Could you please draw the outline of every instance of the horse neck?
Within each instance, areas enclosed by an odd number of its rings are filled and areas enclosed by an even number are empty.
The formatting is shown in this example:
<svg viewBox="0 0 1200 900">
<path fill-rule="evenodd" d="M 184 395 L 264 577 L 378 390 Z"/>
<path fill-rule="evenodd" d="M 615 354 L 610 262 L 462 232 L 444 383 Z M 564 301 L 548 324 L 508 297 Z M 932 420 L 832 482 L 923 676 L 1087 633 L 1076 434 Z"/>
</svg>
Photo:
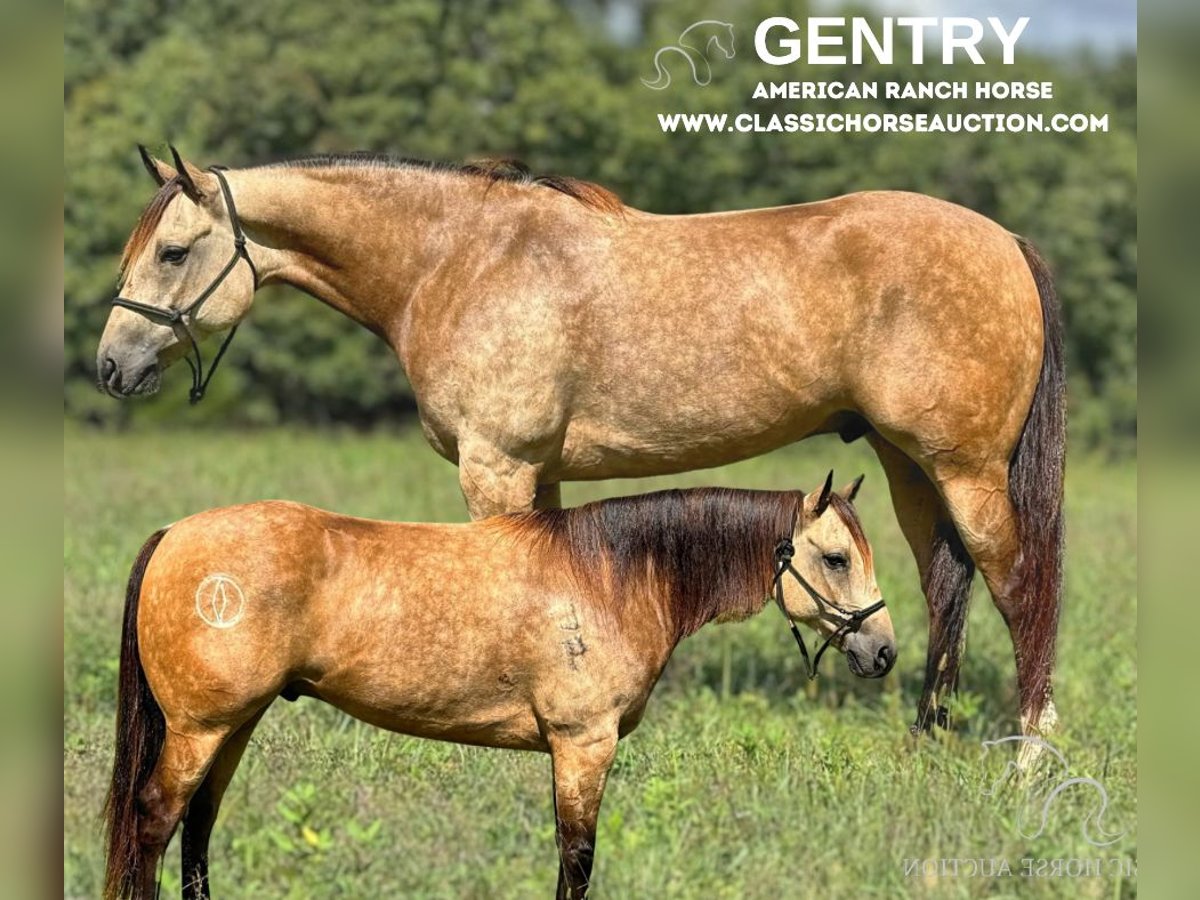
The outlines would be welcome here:
<svg viewBox="0 0 1200 900">
<path fill-rule="evenodd" d="M 398 350 L 404 343 L 408 309 L 421 281 L 470 240 L 487 240 L 481 231 L 504 210 L 487 209 L 486 216 L 478 203 L 455 202 L 468 181 L 418 169 L 354 167 L 269 167 L 228 172 L 228 178 L 243 224 L 253 240 L 273 249 L 278 265 L 266 281 L 287 283 L 309 293 L 381 336 Z"/>
</svg>

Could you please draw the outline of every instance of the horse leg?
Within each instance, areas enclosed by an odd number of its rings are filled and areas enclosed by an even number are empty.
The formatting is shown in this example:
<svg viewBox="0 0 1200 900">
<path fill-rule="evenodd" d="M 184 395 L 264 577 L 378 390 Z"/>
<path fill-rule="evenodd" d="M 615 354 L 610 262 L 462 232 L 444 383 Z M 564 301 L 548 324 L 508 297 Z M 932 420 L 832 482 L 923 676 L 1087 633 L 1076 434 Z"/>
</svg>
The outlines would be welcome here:
<svg viewBox="0 0 1200 900">
<path fill-rule="evenodd" d="M 479 440 L 467 439 L 460 442 L 459 457 L 460 485 L 472 519 L 476 520 L 490 516 L 516 512 L 526 512 L 533 509 L 538 487 L 538 467 L 527 461 L 516 458 L 493 444 Z"/>
<path fill-rule="evenodd" d="M 929 636 L 923 689 L 912 731 L 916 733 L 928 731 L 934 723 L 948 728 L 948 710 L 942 703 L 956 687 L 966 639 L 967 614 L 975 566 L 965 547 L 936 488 L 920 467 L 901 451 L 877 433 L 871 433 L 868 438 L 884 469 L 898 522 L 915 558 L 929 614 Z"/>
<path fill-rule="evenodd" d="M 608 771 L 614 758 L 618 739 L 617 730 L 613 729 L 592 733 L 549 736 L 552 760 L 556 814 L 556 840 L 560 858 L 559 880 L 556 897 L 560 900 L 581 900 L 587 896 L 594 857 L 597 820 Z"/>
<path fill-rule="evenodd" d="M 943 495 L 968 549 L 982 573 L 994 600 L 1010 631 L 1015 653 L 1022 732 L 1031 735 L 1044 734 L 1052 730 L 1057 721 L 1051 690 L 1058 611 L 1057 597 L 1024 596 L 1021 583 L 1022 549 L 1016 513 L 1009 494 L 1007 465 L 1001 465 L 941 480 Z"/>
<path fill-rule="evenodd" d="M 151 898 L 157 895 L 157 866 L 191 798 L 228 735 L 228 731 L 210 731 L 198 732 L 172 727 L 176 724 L 168 720 L 163 748 L 151 775 L 138 797 L 138 838 L 140 847 L 142 882 L 135 894 L 136 898 Z"/>
<path fill-rule="evenodd" d="M 561 485 L 558 483 L 550 484 L 539 484 L 536 489 L 534 504 L 534 509 L 558 509 L 562 508 Z"/>
<path fill-rule="evenodd" d="M 191 798 L 183 818 L 183 828 L 181 844 L 183 897 L 187 900 L 199 900 L 210 897 L 208 873 L 208 849 L 210 836 L 224 793 L 230 782 L 253 732 L 264 712 L 264 708 L 233 734 L 220 749 L 207 774 Z"/>
</svg>

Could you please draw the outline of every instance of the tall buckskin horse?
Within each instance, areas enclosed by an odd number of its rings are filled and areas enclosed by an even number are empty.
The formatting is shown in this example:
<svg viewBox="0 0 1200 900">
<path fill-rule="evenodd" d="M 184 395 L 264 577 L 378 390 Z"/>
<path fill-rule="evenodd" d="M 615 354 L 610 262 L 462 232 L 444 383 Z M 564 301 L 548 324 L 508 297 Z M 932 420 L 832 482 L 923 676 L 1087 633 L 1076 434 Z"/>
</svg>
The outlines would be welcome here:
<svg viewBox="0 0 1200 900">
<path fill-rule="evenodd" d="M 221 800 L 254 728 L 276 696 L 316 696 L 371 724 L 407 734 L 477 745 L 548 752 L 552 759 L 561 897 L 584 897 L 590 879 L 600 801 L 618 740 L 637 726 L 655 684 L 678 642 L 709 622 L 744 619 L 777 602 L 804 649 L 796 621 L 816 630 L 828 645 L 845 653 L 851 671 L 862 677 L 884 676 L 896 658 L 892 625 L 876 584 L 870 549 L 850 501 L 858 483 L 842 495 L 825 486 L 809 494 L 701 489 L 603 501 L 571 510 L 542 510 L 457 525 L 399 524 L 351 518 L 292 503 L 268 502 L 202 512 L 151 535 L 137 558 L 128 585 L 120 663 L 117 745 L 107 813 L 109 841 L 105 897 L 155 897 L 157 864 L 181 818 L 184 897 L 208 897 L 208 841 Z"/>
<path fill-rule="evenodd" d="M 559 482 L 672 473 L 729 463 L 820 433 L 868 438 L 886 472 L 898 520 L 916 558 L 931 620 L 925 681 L 914 730 L 944 719 L 942 700 L 957 682 L 973 571 L 978 566 L 1012 634 L 1023 731 L 1036 734 L 1055 724 L 1051 690 L 1062 576 L 1065 390 L 1061 314 L 1047 267 L 1030 243 L 964 207 L 914 193 L 868 192 L 803 205 L 702 215 L 662 216 L 631 209 L 601 186 L 497 164 L 453 168 L 362 156 L 312 158 L 242 170 L 197 170 L 174 151 L 173 166 L 141 153 L 159 188 L 132 233 L 122 258 L 122 289 L 99 344 L 98 373 L 102 389 L 117 397 L 154 392 L 167 365 L 184 356 L 194 368 L 193 400 L 208 384 L 198 342 L 243 320 L 259 285 L 286 283 L 310 293 L 377 333 L 394 349 L 412 385 L 425 435 L 436 451 L 459 466 L 461 484 L 472 518 L 560 505 Z"/>
</svg>

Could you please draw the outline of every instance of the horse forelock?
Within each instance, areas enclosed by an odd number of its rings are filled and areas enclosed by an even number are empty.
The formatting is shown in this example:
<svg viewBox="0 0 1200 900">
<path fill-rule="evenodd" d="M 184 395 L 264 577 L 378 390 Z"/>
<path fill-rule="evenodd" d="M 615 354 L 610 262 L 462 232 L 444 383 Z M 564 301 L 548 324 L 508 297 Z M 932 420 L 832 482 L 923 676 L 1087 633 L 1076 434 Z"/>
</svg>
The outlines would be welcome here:
<svg viewBox="0 0 1200 900">
<path fill-rule="evenodd" d="M 585 595 L 609 612 L 619 612 L 621 603 L 634 594 L 648 595 L 660 602 L 678 640 L 716 618 L 741 618 L 757 611 L 769 594 L 774 568 L 774 550 L 780 539 L 789 536 L 792 520 L 802 494 L 708 488 L 666 491 L 602 501 L 571 509 L 544 510 L 504 517 L 501 526 L 558 557 Z"/>
<path fill-rule="evenodd" d="M 870 566 L 872 562 L 872 551 L 859 518 L 853 504 L 839 494 L 831 493 L 830 498 L 830 505 L 846 526 L 866 565 Z"/>
<path fill-rule="evenodd" d="M 176 178 L 171 178 L 162 185 L 147 204 L 130 234 L 125 245 L 119 267 L 119 282 L 123 283 L 130 268 L 142 254 L 154 235 L 169 205 L 183 190 L 182 183 Z"/>
<path fill-rule="evenodd" d="M 458 164 L 433 161 L 369 152 L 354 152 L 342 154 L 323 154 L 295 159 L 276 164 L 283 167 L 309 168 L 412 169 L 480 178 L 490 182 L 542 187 L 561 193 L 596 211 L 612 214 L 621 214 L 625 208 L 620 198 L 613 192 L 595 183 L 566 176 L 534 173 L 527 165 L 519 160 L 507 158 L 484 159 Z"/>
</svg>

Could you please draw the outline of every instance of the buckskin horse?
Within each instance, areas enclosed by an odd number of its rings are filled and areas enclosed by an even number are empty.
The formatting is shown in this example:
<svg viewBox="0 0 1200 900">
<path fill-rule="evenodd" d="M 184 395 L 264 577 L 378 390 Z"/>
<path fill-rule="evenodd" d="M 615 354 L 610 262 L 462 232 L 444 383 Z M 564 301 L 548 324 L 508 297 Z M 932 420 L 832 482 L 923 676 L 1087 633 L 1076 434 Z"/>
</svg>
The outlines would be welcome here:
<svg viewBox="0 0 1200 900">
<path fill-rule="evenodd" d="M 321 299 L 378 334 L 393 348 L 411 382 L 424 432 L 433 449 L 456 464 L 472 518 L 560 505 L 559 482 L 682 472 L 742 460 L 820 432 L 869 440 L 886 473 L 900 526 L 916 558 L 929 613 L 929 644 L 915 731 L 945 719 L 942 700 L 957 683 L 973 571 L 978 567 L 1013 637 L 1022 728 L 1031 735 L 1048 730 L 1056 720 L 1051 691 L 1062 577 L 1065 387 L 1061 314 L 1047 267 L 1030 243 L 970 210 L 923 195 L 894 192 L 861 193 L 804 205 L 700 215 L 660 216 L 632 209 L 598 185 L 497 164 L 448 167 L 363 156 L 319 157 L 241 170 L 198 170 L 175 155 L 171 166 L 142 151 L 143 162 L 160 186 L 129 238 L 122 262 L 122 288 L 97 350 L 100 386 L 115 397 L 157 390 L 163 368 L 183 356 L 193 366 L 193 400 L 209 382 L 198 342 L 243 320 L 258 285 L 288 283 Z"/>
<path fill-rule="evenodd" d="M 208 897 L 208 841 L 221 799 L 256 724 L 276 696 L 316 696 L 373 725 L 412 735 L 477 745 L 548 752 L 552 759 L 559 866 L 558 896 L 584 897 L 590 880 L 598 810 L 618 740 L 636 727 L 655 684 L 678 642 L 709 622 L 744 619 L 777 602 L 809 661 L 797 621 L 813 628 L 825 639 L 809 671 L 830 644 L 845 653 L 851 672 L 864 677 L 884 676 L 896 658 L 891 620 L 878 592 L 870 549 L 851 503 L 859 482 L 840 495 L 829 480 L 812 493 L 696 489 L 609 500 L 569 510 L 542 510 L 457 525 L 400 524 L 352 518 L 286 502 L 266 502 L 202 512 L 156 533 L 143 545 L 128 582 L 119 673 L 117 746 L 107 812 L 109 838 L 106 897 L 154 897 L 156 866 L 181 818 L 184 897 Z"/>
</svg>

